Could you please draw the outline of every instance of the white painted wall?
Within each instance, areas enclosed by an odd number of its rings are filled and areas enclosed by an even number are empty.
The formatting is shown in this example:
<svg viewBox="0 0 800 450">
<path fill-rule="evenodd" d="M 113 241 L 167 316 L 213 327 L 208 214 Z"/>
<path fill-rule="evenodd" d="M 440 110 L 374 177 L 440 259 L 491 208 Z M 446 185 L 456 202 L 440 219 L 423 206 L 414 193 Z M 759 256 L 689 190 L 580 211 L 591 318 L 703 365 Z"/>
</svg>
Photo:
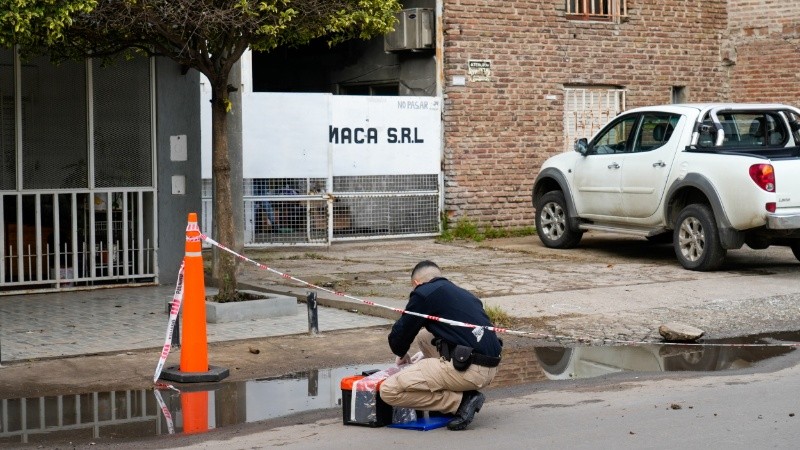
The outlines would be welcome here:
<svg viewBox="0 0 800 450">
<path fill-rule="evenodd" d="M 441 100 L 435 97 L 392 97 L 336 96 L 329 94 L 252 92 L 250 55 L 248 51 L 242 60 L 243 122 L 243 178 L 292 178 L 367 175 L 436 174 L 440 172 L 441 148 Z M 210 91 L 207 81 L 201 84 L 202 158 L 202 177 L 211 179 L 211 128 Z"/>
</svg>

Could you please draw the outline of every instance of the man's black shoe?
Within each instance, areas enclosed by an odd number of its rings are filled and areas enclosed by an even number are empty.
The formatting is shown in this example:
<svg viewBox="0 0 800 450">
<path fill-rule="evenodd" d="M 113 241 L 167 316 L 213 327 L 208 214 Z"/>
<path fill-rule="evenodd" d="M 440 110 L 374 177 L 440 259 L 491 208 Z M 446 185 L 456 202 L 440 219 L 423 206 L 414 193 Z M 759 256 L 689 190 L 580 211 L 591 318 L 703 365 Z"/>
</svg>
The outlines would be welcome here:
<svg viewBox="0 0 800 450">
<path fill-rule="evenodd" d="M 474 418 L 475 413 L 479 412 L 485 400 L 485 396 L 481 393 L 477 391 L 467 391 L 463 393 L 463 397 L 454 419 L 448 423 L 447 427 L 451 430 L 463 430 L 471 423 Z"/>
</svg>

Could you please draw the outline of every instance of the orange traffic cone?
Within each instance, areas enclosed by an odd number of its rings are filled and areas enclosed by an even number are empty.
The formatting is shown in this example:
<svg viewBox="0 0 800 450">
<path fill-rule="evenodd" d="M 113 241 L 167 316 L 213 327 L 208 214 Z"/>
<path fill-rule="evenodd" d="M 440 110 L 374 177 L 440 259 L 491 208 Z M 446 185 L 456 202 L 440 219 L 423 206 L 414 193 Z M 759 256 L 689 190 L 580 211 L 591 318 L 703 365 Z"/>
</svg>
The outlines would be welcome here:
<svg viewBox="0 0 800 450">
<path fill-rule="evenodd" d="M 208 405 L 208 391 L 187 392 L 183 391 L 180 396 L 181 400 L 181 405 L 183 416 L 183 432 L 186 434 L 200 433 L 208 431 L 208 420 L 209 416 Z"/>
<path fill-rule="evenodd" d="M 205 300 L 204 273 L 202 251 L 202 241 L 196 213 L 190 213 L 186 230 L 186 238 L 184 264 L 184 296 L 182 304 L 183 323 L 181 327 L 182 334 L 181 347 L 180 367 L 166 367 L 161 374 L 161 378 L 172 381 L 183 382 L 197 382 L 220 381 L 229 375 L 228 369 L 210 366 L 208 362 Z"/>
</svg>

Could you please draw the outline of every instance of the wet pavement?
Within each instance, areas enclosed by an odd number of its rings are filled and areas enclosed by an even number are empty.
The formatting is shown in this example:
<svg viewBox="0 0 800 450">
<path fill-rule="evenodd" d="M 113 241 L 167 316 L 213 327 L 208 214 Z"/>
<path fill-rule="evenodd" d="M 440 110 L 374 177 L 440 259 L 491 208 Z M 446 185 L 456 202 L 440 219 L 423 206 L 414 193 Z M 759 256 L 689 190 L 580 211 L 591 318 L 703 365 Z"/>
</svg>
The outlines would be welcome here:
<svg viewBox="0 0 800 450">
<path fill-rule="evenodd" d="M 0 444 L 29 443 L 50 443 L 67 440 L 79 445 L 101 440 L 141 438 L 179 433 L 200 432 L 231 425 L 265 420 L 305 411 L 335 407 L 341 403 L 341 392 L 338 387 L 339 379 L 355 373 L 360 373 L 370 367 L 349 366 L 294 374 L 275 379 L 230 383 L 208 384 L 183 391 L 143 389 L 120 391 L 103 391 L 74 395 L 2 400 Z M 200 410 L 192 403 L 200 401 Z M 197 424 L 198 420 L 203 424 L 201 430 Z"/>
<path fill-rule="evenodd" d="M 390 362 L 322 369 L 242 382 L 201 384 L 181 391 L 144 389 L 121 391 L 105 391 L 34 398 L 0 400 L 0 445 L 23 443 L 48 444 L 65 441 L 81 445 L 181 434 L 194 434 L 239 424 L 263 421 L 315 410 L 331 410 L 347 421 L 357 420 L 364 424 L 376 422 L 374 394 L 362 393 L 354 400 L 351 392 L 342 389 L 340 382 L 343 378 L 390 367 Z M 800 333 L 782 334 L 703 342 L 705 345 L 661 345 L 598 347 L 539 347 L 504 351 L 504 362 L 490 388 L 499 388 L 540 381 L 585 379 L 621 373 L 651 374 L 660 372 L 691 371 L 715 372 L 747 368 L 764 361 L 795 351 L 795 347 L 781 345 L 798 341 Z M 342 403 L 351 401 L 359 414 L 348 415 L 351 403 Z"/>
</svg>

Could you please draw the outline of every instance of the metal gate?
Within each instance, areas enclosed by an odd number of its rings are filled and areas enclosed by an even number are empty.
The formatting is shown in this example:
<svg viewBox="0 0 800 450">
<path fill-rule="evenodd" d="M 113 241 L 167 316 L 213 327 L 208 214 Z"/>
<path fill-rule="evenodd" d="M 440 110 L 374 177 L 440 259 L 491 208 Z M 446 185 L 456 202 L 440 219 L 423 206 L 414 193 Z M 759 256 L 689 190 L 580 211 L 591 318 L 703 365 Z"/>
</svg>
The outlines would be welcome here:
<svg viewBox="0 0 800 450">
<path fill-rule="evenodd" d="M 0 284 L 6 293 L 18 293 L 23 289 L 56 289 L 117 283 L 153 282 L 156 275 L 154 231 L 152 227 L 155 190 L 129 189 L 68 192 L 40 191 L 0 195 L 0 223 L 5 224 L 0 230 Z"/>
<path fill-rule="evenodd" d="M 156 282 L 156 196 L 155 181 L 154 62 L 147 57 L 124 60 L 107 67 L 90 60 L 53 65 L 47 57 L 37 57 L 23 62 L 14 51 L 0 49 L 0 294 L 18 293 L 29 290 L 57 290 L 110 284 Z"/>
<path fill-rule="evenodd" d="M 333 241 L 341 241 L 378 238 L 431 236 L 439 234 L 440 189 L 438 175 L 380 176 L 365 180 L 348 177 L 335 177 L 329 183 L 340 189 L 354 185 L 352 190 L 318 191 L 314 185 L 328 186 L 328 179 L 244 179 L 244 243 L 248 247 L 307 244 L 326 245 Z M 210 231 L 212 207 L 210 180 L 204 180 L 203 227 Z M 263 186 L 282 186 L 271 190 Z"/>
<path fill-rule="evenodd" d="M 333 241 L 401 237 L 432 236 L 440 233 L 440 214 L 442 199 L 442 179 L 440 169 L 441 139 L 440 109 L 438 99 L 429 97 L 353 97 L 324 94 L 283 94 L 251 93 L 243 99 L 244 220 L 244 245 L 251 247 L 281 245 L 326 245 Z M 211 231 L 212 196 L 209 164 L 204 164 L 203 228 Z"/>
</svg>

